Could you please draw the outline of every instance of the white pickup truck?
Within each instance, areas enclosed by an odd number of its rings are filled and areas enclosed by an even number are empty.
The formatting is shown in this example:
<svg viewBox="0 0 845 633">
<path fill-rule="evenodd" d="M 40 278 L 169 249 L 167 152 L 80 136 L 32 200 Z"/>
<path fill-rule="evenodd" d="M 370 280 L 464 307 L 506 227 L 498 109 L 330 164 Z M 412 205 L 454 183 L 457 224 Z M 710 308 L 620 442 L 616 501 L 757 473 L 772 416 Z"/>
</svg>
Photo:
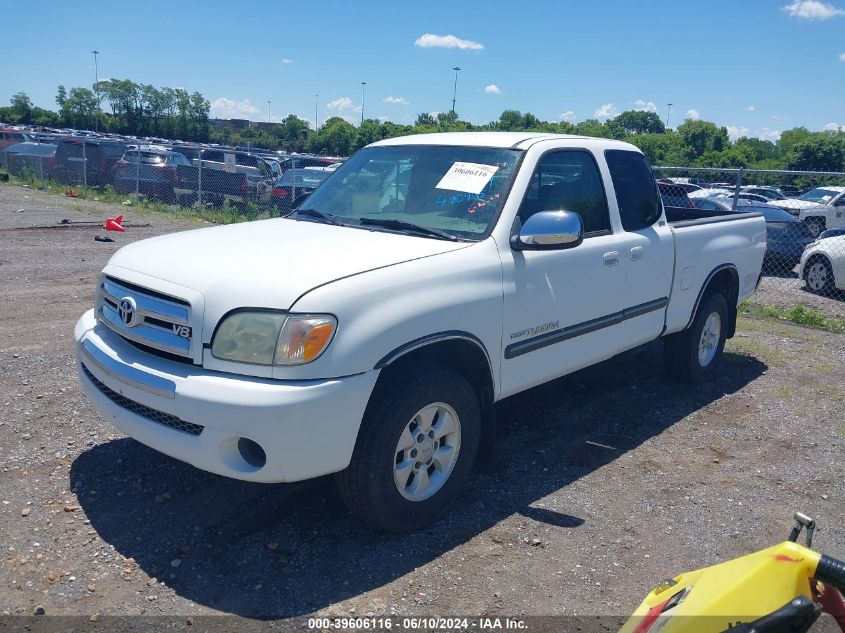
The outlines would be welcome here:
<svg viewBox="0 0 845 633">
<path fill-rule="evenodd" d="M 782 208 L 804 222 L 809 226 L 814 237 L 818 236 L 826 229 L 845 227 L 845 187 L 839 186 L 823 186 L 810 190 L 798 198 L 769 201 L 769 204 Z"/>
<path fill-rule="evenodd" d="M 411 531 L 435 520 L 465 486 L 478 455 L 489 450 L 495 435 L 494 402 L 662 337 L 670 376 L 697 383 L 713 375 L 726 339 L 734 334 L 737 305 L 756 289 L 766 248 L 765 220 L 755 213 L 672 221 L 663 207 L 647 161 L 635 146 L 611 140 L 533 133 L 456 133 L 403 137 L 373 143 L 350 158 L 289 217 L 173 234 L 134 243 L 115 253 L 98 280 L 95 308 L 82 315 L 74 330 L 81 386 L 99 411 L 126 434 L 161 452 L 213 473 L 254 482 L 291 482 L 335 472 L 340 493 L 351 510 L 376 529 Z"/>
</svg>

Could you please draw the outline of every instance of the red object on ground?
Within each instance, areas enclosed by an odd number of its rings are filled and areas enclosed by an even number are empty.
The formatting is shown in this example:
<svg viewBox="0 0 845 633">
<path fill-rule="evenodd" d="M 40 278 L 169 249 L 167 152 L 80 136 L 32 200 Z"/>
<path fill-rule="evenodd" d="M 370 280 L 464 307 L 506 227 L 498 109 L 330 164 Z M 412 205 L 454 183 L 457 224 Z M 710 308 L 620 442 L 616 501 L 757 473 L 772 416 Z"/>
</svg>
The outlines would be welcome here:
<svg viewBox="0 0 845 633">
<path fill-rule="evenodd" d="M 65 195 L 69 197 L 77 197 L 76 191 L 72 189 L 68 189 L 67 191 L 66 189 Z"/>
<path fill-rule="evenodd" d="M 122 223 L 123 217 L 122 215 L 118 215 L 113 218 L 107 218 L 104 223 L 103 228 L 106 230 L 111 231 L 124 232 L 125 230 L 121 223 Z"/>
</svg>

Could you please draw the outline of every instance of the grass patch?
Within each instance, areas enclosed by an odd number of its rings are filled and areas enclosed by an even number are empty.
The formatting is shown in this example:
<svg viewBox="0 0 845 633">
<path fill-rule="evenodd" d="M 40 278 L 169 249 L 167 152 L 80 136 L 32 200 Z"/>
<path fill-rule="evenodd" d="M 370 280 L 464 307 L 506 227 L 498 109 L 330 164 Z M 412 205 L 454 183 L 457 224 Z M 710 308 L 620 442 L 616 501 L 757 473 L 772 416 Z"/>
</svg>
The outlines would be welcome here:
<svg viewBox="0 0 845 633">
<path fill-rule="evenodd" d="M 752 318 L 784 321 L 810 328 L 837 333 L 845 333 L 845 319 L 828 317 L 818 312 L 807 308 L 800 304 L 792 308 L 781 308 L 770 305 L 762 306 L 750 303 L 746 301 L 739 306 L 739 315 Z"/>
<path fill-rule="evenodd" d="M 779 351 L 750 338 L 734 338 L 727 341 L 725 345 L 725 351 L 736 355 L 750 357 L 764 360 L 770 366 L 780 366 L 784 365 L 786 360 L 783 354 Z"/>
</svg>

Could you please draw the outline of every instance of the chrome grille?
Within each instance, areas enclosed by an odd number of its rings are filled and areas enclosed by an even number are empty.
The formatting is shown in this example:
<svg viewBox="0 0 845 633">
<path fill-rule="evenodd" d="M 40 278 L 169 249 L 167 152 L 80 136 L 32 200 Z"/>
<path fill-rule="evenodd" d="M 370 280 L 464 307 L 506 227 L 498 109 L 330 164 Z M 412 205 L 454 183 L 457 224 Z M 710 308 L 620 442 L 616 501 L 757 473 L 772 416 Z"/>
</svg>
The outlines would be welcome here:
<svg viewBox="0 0 845 633">
<path fill-rule="evenodd" d="M 172 297 L 109 277 L 103 277 L 98 290 L 98 317 L 101 322 L 127 340 L 152 349 L 185 358 L 191 358 L 192 354 L 193 332 L 191 320 L 191 306 L 186 301 Z M 120 305 L 125 299 L 134 302 L 136 315 L 129 325 L 121 318 Z"/>
<path fill-rule="evenodd" d="M 84 364 L 81 364 L 82 369 L 87 378 L 92 382 L 97 389 L 116 404 L 135 414 L 173 429 L 196 436 L 200 435 L 205 427 L 185 421 L 177 417 L 152 408 L 132 400 L 114 391 L 104 384 L 93 375 Z"/>
</svg>

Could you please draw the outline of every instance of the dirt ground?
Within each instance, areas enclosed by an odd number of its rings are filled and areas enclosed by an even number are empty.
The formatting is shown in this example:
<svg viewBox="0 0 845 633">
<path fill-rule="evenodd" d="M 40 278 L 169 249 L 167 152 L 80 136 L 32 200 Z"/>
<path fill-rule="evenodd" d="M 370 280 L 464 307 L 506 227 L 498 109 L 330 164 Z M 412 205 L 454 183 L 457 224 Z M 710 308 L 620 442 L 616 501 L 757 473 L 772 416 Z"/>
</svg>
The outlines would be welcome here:
<svg viewBox="0 0 845 633">
<path fill-rule="evenodd" d="M 766 321 L 743 320 L 736 338 L 729 342 L 721 377 L 697 388 L 668 381 L 663 372 L 659 342 L 500 403 L 500 447 L 493 472 L 479 473 L 448 517 L 418 534 L 392 537 L 368 531 L 346 511 L 328 478 L 290 485 L 253 485 L 205 473 L 157 453 L 120 434 L 96 414 L 78 388 L 72 351 L 73 322 L 92 305 L 95 276 L 116 248 L 132 241 L 201 224 L 68 199 L 9 185 L 0 186 L 0 502 L 0 612 L 31 615 L 39 605 L 49 614 L 232 614 L 244 616 L 501 614 L 520 615 L 626 615 L 659 580 L 766 546 L 788 536 L 793 511 L 801 509 L 818 520 L 817 548 L 845 558 L 845 336 Z M 90 224 L 48 229 L 61 220 L 95 222 L 123 210 L 128 229 L 108 244 L 94 241 L 103 231 Z"/>
</svg>

